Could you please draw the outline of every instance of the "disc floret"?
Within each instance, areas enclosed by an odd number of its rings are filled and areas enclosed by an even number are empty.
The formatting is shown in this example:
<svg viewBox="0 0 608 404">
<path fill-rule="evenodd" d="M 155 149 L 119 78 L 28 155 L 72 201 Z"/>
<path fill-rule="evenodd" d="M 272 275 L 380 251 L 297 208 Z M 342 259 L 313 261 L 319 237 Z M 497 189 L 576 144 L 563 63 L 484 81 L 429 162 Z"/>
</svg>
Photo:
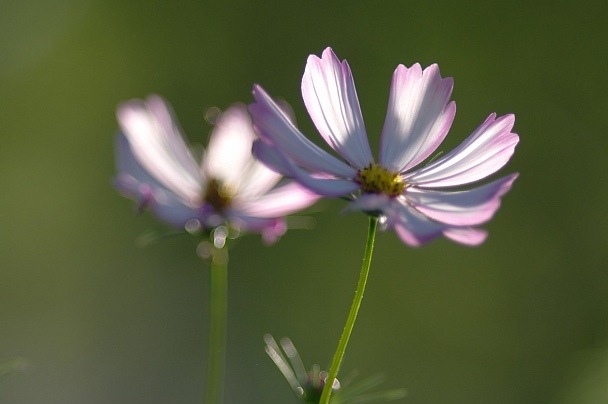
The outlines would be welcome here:
<svg viewBox="0 0 608 404">
<path fill-rule="evenodd" d="M 207 184 L 205 191 L 204 197 L 204 201 L 212 206 L 217 212 L 221 212 L 225 209 L 230 206 L 233 194 L 230 190 L 219 181 L 215 179 L 210 179 Z"/>
<path fill-rule="evenodd" d="M 368 193 L 383 193 L 392 196 L 397 196 L 403 193 L 406 187 L 406 183 L 403 180 L 398 172 L 391 172 L 380 166 L 371 163 L 368 167 L 359 170 L 357 174 L 356 180 L 361 186 L 361 191 Z"/>
</svg>

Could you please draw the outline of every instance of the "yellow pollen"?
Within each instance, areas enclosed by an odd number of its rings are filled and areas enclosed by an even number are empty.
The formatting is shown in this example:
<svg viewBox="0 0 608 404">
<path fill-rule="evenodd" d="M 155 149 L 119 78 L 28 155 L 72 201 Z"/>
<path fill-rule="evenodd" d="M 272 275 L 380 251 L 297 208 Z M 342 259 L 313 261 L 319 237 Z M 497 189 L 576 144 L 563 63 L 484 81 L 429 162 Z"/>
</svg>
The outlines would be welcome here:
<svg viewBox="0 0 608 404">
<path fill-rule="evenodd" d="M 402 194 L 406 187 L 406 183 L 402 179 L 398 173 L 393 173 L 377 165 L 371 165 L 358 171 L 356 181 L 361 184 L 361 191 L 369 193 L 384 193 L 391 196 L 397 196 Z"/>
<path fill-rule="evenodd" d="M 218 180 L 214 179 L 210 179 L 207 184 L 204 196 L 204 201 L 212 206 L 216 211 L 221 212 L 230 205 L 231 201 L 233 195 L 227 187 L 223 186 Z"/>
</svg>

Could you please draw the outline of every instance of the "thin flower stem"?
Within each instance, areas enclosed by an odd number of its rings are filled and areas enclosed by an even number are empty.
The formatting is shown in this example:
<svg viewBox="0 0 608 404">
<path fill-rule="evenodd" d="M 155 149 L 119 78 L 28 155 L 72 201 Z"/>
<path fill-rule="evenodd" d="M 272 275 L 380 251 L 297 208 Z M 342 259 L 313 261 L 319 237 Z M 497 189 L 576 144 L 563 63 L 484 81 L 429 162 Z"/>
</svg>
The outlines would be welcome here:
<svg viewBox="0 0 608 404">
<path fill-rule="evenodd" d="M 330 368 L 329 374 L 320 399 L 319 404 L 328 404 L 332 390 L 333 382 L 337 376 L 350 336 L 354 327 L 355 322 L 362 300 L 371 264 L 372 255 L 377 226 L 378 218 L 370 216 L 368 234 L 363 263 L 354 299 L 342 334 Z"/>
<path fill-rule="evenodd" d="M 227 299 L 228 284 L 227 269 L 228 257 L 227 248 L 214 248 L 211 257 L 211 290 L 209 344 L 206 391 L 204 404 L 219 404 L 222 402 L 226 348 Z"/>
</svg>

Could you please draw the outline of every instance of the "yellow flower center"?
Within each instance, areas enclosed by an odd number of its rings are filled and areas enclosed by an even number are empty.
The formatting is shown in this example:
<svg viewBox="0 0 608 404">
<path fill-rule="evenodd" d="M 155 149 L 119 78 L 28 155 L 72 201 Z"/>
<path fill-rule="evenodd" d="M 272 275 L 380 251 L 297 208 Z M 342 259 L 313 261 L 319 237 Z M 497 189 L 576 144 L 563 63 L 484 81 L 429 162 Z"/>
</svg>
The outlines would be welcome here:
<svg viewBox="0 0 608 404">
<path fill-rule="evenodd" d="M 221 212 L 226 208 L 230 206 L 233 193 L 225 186 L 221 184 L 218 180 L 214 179 L 210 179 L 207 184 L 204 196 L 204 201 L 212 206 L 216 211 Z"/>
<path fill-rule="evenodd" d="M 361 191 L 369 193 L 384 193 L 390 196 L 397 196 L 403 193 L 406 187 L 406 183 L 402 179 L 399 174 L 390 172 L 384 168 L 376 165 L 372 165 L 358 171 L 356 181 L 361 184 Z"/>
</svg>

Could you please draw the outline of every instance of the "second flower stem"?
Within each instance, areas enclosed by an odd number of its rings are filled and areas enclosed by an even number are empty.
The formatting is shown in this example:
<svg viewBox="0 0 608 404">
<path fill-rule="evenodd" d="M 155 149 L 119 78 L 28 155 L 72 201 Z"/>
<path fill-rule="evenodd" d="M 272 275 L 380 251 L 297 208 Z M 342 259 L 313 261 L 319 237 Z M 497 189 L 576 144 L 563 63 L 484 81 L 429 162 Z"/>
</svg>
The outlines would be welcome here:
<svg viewBox="0 0 608 404">
<path fill-rule="evenodd" d="M 213 247 L 211 258 L 211 288 L 209 345 L 207 375 L 207 379 L 205 397 L 205 404 L 220 404 L 222 400 L 226 347 L 227 300 L 228 279 L 227 272 L 228 253 L 226 248 L 219 248 Z"/>
<path fill-rule="evenodd" d="M 365 253 L 357 288 L 349 314 L 330 368 L 328 376 L 320 399 L 319 404 L 328 404 L 332 391 L 333 382 L 337 376 L 351 334 L 354 327 L 355 322 L 363 297 L 370 268 L 374 243 L 377 226 L 378 218 L 370 216 L 369 221 L 369 226 Z"/>
</svg>

